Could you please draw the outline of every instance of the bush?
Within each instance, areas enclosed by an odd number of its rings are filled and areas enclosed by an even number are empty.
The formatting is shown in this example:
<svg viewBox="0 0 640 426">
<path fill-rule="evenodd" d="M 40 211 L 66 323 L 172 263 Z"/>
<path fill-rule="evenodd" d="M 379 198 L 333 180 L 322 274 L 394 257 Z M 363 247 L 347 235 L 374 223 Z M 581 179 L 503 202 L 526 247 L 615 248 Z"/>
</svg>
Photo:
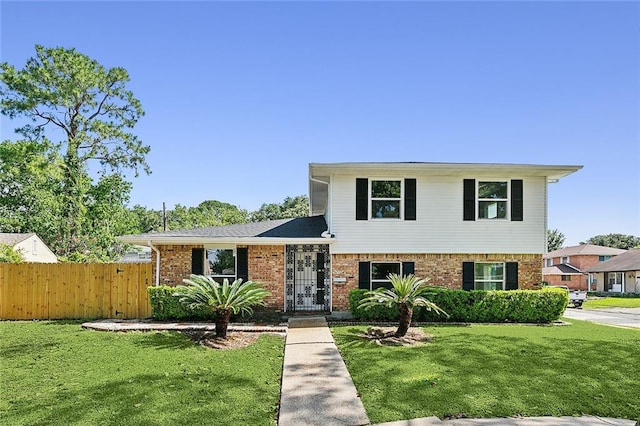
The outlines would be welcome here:
<svg viewBox="0 0 640 426">
<path fill-rule="evenodd" d="M 153 287 L 148 287 L 149 298 L 152 309 L 152 317 L 157 320 L 180 320 L 184 319 L 205 320 L 209 321 L 215 319 L 210 310 L 202 309 L 192 310 L 188 308 L 180 302 L 178 297 L 174 296 L 175 287 L 165 286 L 155 286 Z"/>
<path fill-rule="evenodd" d="M 439 315 L 435 312 L 419 307 L 414 310 L 413 320 L 417 322 L 468 322 L 475 323 L 479 322 L 490 323 L 516 322 L 525 323 L 547 323 L 559 319 L 568 304 L 568 295 L 565 289 L 557 288 L 547 288 L 540 290 L 488 291 L 476 290 L 472 291 L 432 288 L 425 296 L 429 300 L 449 314 L 448 318 L 444 315 Z M 351 290 L 350 295 L 350 311 L 354 318 L 366 320 L 391 321 L 397 320 L 400 311 L 382 307 L 376 307 L 365 309 L 358 306 L 360 300 L 364 298 L 365 290 Z"/>
<path fill-rule="evenodd" d="M 603 297 L 607 298 L 611 297 L 626 298 L 640 298 L 640 293 L 619 293 L 599 292 L 588 292 L 588 296 L 599 297 Z"/>
</svg>

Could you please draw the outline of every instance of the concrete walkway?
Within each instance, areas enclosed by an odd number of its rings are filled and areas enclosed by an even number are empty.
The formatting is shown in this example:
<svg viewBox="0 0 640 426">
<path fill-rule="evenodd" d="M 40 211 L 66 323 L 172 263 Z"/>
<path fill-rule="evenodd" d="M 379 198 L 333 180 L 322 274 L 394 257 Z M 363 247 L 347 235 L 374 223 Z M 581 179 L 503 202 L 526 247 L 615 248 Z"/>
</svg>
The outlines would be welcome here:
<svg viewBox="0 0 640 426">
<path fill-rule="evenodd" d="M 364 408 L 342 358 L 338 351 L 324 317 L 316 318 L 290 318 L 285 348 L 280 408 L 278 424 L 282 426 L 313 425 L 351 425 L 366 425 L 370 424 Z"/>
</svg>

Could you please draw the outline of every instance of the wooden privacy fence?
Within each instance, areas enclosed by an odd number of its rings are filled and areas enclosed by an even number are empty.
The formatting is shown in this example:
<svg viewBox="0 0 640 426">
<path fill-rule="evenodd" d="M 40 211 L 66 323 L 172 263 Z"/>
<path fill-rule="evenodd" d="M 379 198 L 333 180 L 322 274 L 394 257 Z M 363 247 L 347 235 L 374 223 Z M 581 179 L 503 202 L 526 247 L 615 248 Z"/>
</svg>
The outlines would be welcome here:
<svg viewBox="0 0 640 426">
<path fill-rule="evenodd" d="M 89 264 L 63 263 L 48 264 L 42 263 L 26 263 L 12 264 L 2 263 L 0 267 L 0 319 L 69 319 L 92 318 L 119 318 L 124 319 L 149 317 L 151 313 L 147 292 L 147 287 L 152 284 L 152 268 L 150 263 L 129 263 Z"/>
</svg>

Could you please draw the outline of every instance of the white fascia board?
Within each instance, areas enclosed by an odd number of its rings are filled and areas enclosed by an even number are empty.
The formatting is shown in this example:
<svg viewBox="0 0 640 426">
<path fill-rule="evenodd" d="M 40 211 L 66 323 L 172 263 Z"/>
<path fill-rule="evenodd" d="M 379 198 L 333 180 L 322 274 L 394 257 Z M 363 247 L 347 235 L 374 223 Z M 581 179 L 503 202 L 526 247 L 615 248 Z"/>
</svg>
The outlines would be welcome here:
<svg viewBox="0 0 640 426">
<path fill-rule="evenodd" d="M 156 245 L 212 245 L 219 244 L 242 245 L 282 245 L 305 244 L 330 244 L 334 242 L 336 238 L 280 238 L 258 237 L 236 238 L 238 237 L 222 237 L 218 238 L 204 237 L 165 237 L 159 236 L 155 238 L 149 236 L 143 237 L 137 237 L 136 235 L 118 236 L 118 241 L 146 246 L 150 244 Z"/>
</svg>

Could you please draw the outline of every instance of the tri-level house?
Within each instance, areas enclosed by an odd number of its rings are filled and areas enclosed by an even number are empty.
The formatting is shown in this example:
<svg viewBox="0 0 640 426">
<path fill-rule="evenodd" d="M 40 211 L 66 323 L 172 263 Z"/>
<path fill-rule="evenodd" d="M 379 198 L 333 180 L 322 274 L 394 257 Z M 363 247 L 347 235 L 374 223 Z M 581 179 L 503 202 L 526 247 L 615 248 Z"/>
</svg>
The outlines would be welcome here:
<svg viewBox="0 0 640 426">
<path fill-rule="evenodd" d="M 284 311 L 343 311 L 348 309 L 348 294 L 353 288 L 371 289 L 389 285 L 387 277 L 390 273 L 411 274 L 427 278 L 432 285 L 461 289 L 534 289 L 542 283 L 541 262 L 546 249 L 547 211 L 547 185 L 579 170 L 582 166 L 510 164 L 409 163 L 313 163 L 309 165 L 310 217 L 302 218 L 125 236 L 121 240 L 152 247 L 156 284 L 178 285 L 191 273 L 211 275 L 214 279 L 241 278 L 259 282 L 272 293 L 267 302 L 271 308 Z"/>
</svg>

